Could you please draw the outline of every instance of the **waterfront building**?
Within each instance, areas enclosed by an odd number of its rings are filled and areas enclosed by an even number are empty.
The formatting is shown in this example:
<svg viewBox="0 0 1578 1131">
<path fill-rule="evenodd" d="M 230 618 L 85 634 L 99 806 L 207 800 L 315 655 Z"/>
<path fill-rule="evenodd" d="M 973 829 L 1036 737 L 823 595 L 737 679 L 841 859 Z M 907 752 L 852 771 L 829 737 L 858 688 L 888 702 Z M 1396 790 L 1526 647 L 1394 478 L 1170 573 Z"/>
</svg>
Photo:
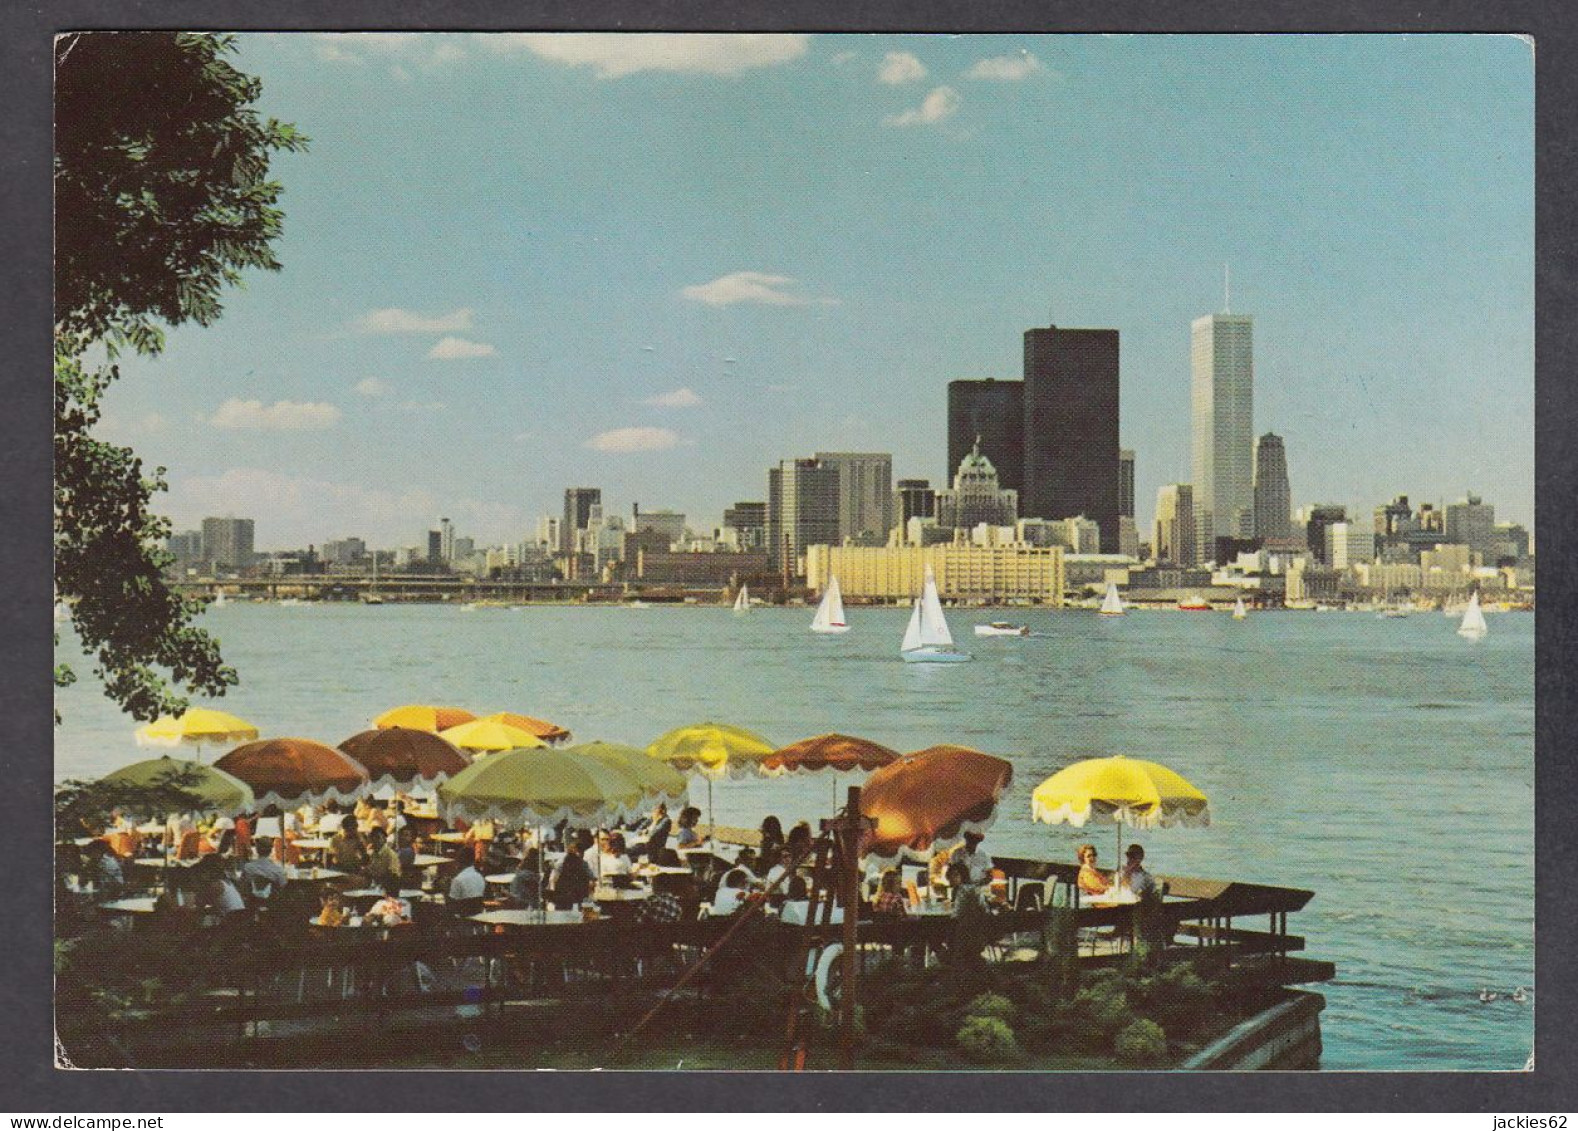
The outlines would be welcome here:
<svg viewBox="0 0 1578 1131">
<path fill-rule="evenodd" d="M 997 469 L 1001 486 L 1023 493 L 1024 430 L 1025 418 L 1023 381 L 987 379 L 957 380 L 948 384 L 946 481 L 976 444 Z"/>
<path fill-rule="evenodd" d="M 1253 466 L 1253 535 L 1265 541 L 1284 541 L 1292 537 L 1291 493 L 1283 439 L 1275 433 L 1267 433 L 1255 439 Z"/>
<path fill-rule="evenodd" d="M 248 518 L 206 517 L 201 522 L 201 535 L 204 559 L 216 569 L 243 570 L 252 564 L 254 556 L 254 520 Z"/>
<path fill-rule="evenodd" d="M 1347 522 L 1348 518 L 1346 507 L 1334 504 L 1316 504 L 1307 509 L 1307 520 L 1305 524 L 1306 544 L 1318 562 L 1323 565 L 1329 565 L 1328 548 L 1325 532 L 1327 527 L 1337 522 Z"/>
<path fill-rule="evenodd" d="M 1130 449 L 1119 449 L 1119 483 L 1118 516 L 1133 519 L 1136 513 L 1135 506 L 1135 452 Z"/>
<path fill-rule="evenodd" d="M 1495 564 L 1510 559 L 1516 562 L 1531 556 L 1531 542 L 1530 533 L 1523 525 L 1514 523 L 1495 524 L 1493 534 L 1491 559 Z"/>
<path fill-rule="evenodd" d="M 782 577 L 799 576 L 806 547 L 817 544 L 838 544 L 841 540 L 840 517 L 840 477 L 837 467 L 824 465 L 815 459 L 783 460 L 768 472 L 767 549 Z"/>
<path fill-rule="evenodd" d="M 1095 553 L 1072 553 L 1064 551 L 1065 586 L 1072 591 L 1084 587 L 1098 587 L 1104 589 L 1108 583 L 1127 588 L 1131 573 L 1139 568 L 1140 563 L 1132 556 Z"/>
<path fill-rule="evenodd" d="M 1200 562 L 1199 545 L 1195 520 L 1198 513 L 1194 501 L 1192 484 L 1166 484 L 1158 490 L 1154 528 L 1153 551 L 1157 563 L 1187 568 L 1197 566 Z"/>
<path fill-rule="evenodd" d="M 1337 601 L 1340 597 L 1344 572 L 1321 565 L 1308 564 L 1301 560 L 1293 563 L 1286 574 L 1285 587 L 1285 597 L 1288 602 L 1319 601 Z"/>
<path fill-rule="evenodd" d="M 938 492 L 936 498 L 936 514 L 938 526 L 945 528 L 970 529 L 981 523 L 992 525 L 1012 525 L 1018 518 L 1018 494 L 1014 490 L 1002 488 L 995 466 L 976 445 L 962 460 L 954 477 L 952 489 Z"/>
<path fill-rule="evenodd" d="M 325 562 L 332 565 L 351 565 L 363 559 L 368 552 L 364 540 L 354 537 L 326 541 L 323 546 L 322 557 Z"/>
<path fill-rule="evenodd" d="M 1120 515 L 1118 520 L 1119 524 L 1119 553 L 1123 555 L 1137 559 L 1141 558 L 1141 544 L 1135 517 L 1128 515 Z"/>
<path fill-rule="evenodd" d="M 573 487 L 565 489 L 563 515 L 560 526 L 560 551 L 568 555 L 577 552 L 580 544 L 580 535 L 587 527 L 593 506 L 599 506 L 602 500 L 600 488 L 582 487 Z"/>
<path fill-rule="evenodd" d="M 562 540 L 560 535 L 561 521 L 557 516 L 543 515 L 538 518 L 536 528 L 535 541 L 538 546 L 556 554 L 562 550 Z"/>
<path fill-rule="evenodd" d="M 669 510 L 641 511 L 638 503 L 633 505 L 632 516 L 634 531 L 638 533 L 652 531 L 666 536 L 669 544 L 683 542 L 686 535 L 686 514 Z"/>
<path fill-rule="evenodd" d="M 456 536 L 454 527 L 450 519 L 442 516 L 439 523 L 440 539 L 440 559 L 446 563 L 452 562 L 456 558 L 455 540 Z"/>
<path fill-rule="evenodd" d="M 1471 547 L 1465 544 L 1453 544 L 1439 543 L 1431 549 L 1420 552 L 1420 565 L 1426 575 L 1434 573 L 1464 575 L 1472 568 L 1474 555 Z"/>
<path fill-rule="evenodd" d="M 1192 473 L 1196 507 L 1196 527 L 1202 546 L 1213 546 L 1216 536 L 1251 537 L 1254 532 L 1253 397 L 1252 319 L 1248 315 L 1223 312 L 1198 318 L 1192 323 L 1191 366 Z"/>
<path fill-rule="evenodd" d="M 1332 523 L 1325 528 L 1325 561 L 1331 568 L 1340 570 L 1349 568 L 1357 563 L 1371 561 L 1375 557 L 1373 532 L 1361 529 L 1357 523 L 1344 521 Z"/>
<path fill-rule="evenodd" d="M 1372 563 L 1359 563 L 1354 568 L 1360 584 L 1384 600 L 1405 596 L 1421 591 L 1424 586 L 1424 571 L 1419 565 L 1410 563 L 1386 563 L 1377 561 Z"/>
<path fill-rule="evenodd" d="M 166 538 L 165 549 L 175 558 L 169 568 L 177 574 L 184 574 L 186 570 L 196 567 L 204 560 L 203 547 L 203 538 L 201 530 L 192 530 L 172 533 Z"/>
<path fill-rule="evenodd" d="M 1493 505 L 1484 503 L 1478 495 L 1470 493 L 1462 500 L 1448 505 L 1445 509 L 1445 542 L 1466 544 L 1488 564 L 1493 564 L 1493 547 L 1495 522 Z"/>
<path fill-rule="evenodd" d="M 642 547 L 636 552 L 636 575 L 641 581 L 649 583 L 721 588 L 729 587 L 737 577 L 755 576 L 769 571 L 772 563 L 769 555 L 764 551 L 746 552 L 680 552 Z"/>
<path fill-rule="evenodd" d="M 894 525 L 901 530 L 906 529 L 911 518 L 934 518 L 936 514 L 936 492 L 931 486 L 929 480 L 911 478 L 898 480 L 894 495 Z"/>
<path fill-rule="evenodd" d="M 819 591 L 831 576 L 837 576 L 845 599 L 908 603 L 921 593 L 927 564 L 932 567 L 942 600 L 993 603 L 1008 601 L 1029 601 L 1060 606 L 1065 585 L 1064 552 L 1060 547 L 1030 547 L 1012 544 L 983 545 L 958 541 L 928 546 L 868 547 L 813 545 L 807 552 L 807 585 Z"/>
<path fill-rule="evenodd" d="M 1024 463 L 1019 512 L 1034 517 L 1088 516 L 1099 524 L 1103 553 L 1118 549 L 1120 332 L 1112 329 L 1072 329 L 1050 326 L 1027 330 L 1024 335 Z"/>
<path fill-rule="evenodd" d="M 839 509 L 840 539 L 881 545 L 885 541 L 893 524 L 893 498 L 892 457 L 890 453 L 816 452 L 813 458 L 823 466 L 835 468 L 839 476 Z"/>
<path fill-rule="evenodd" d="M 436 529 L 432 529 L 427 532 L 426 543 L 426 560 L 428 564 L 436 566 L 442 563 L 442 532 Z"/>
<path fill-rule="evenodd" d="M 735 532 L 734 542 L 741 551 L 762 550 L 766 545 L 767 506 L 765 502 L 741 501 L 724 510 L 723 527 Z"/>
</svg>

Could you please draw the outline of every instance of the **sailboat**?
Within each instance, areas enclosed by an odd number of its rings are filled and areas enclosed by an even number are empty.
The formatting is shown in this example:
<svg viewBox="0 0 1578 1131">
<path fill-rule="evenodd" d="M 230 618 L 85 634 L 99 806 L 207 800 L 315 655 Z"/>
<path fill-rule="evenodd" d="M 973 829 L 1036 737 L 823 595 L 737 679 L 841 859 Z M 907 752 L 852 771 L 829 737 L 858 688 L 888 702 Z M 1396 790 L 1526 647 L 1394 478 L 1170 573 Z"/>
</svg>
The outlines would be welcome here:
<svg viewBox="0 0 1578 1131">
<path fill-rule="evenodd" d="M 811 631 L 824 634 L 839 634 L 848 632 L 850 627 L 845 618 L 839 583 L 836 576 L 832 576 L 826 587 L 811 624 Z"/>
<path fill-rule="evenodd" d="M 742 583 L 740 587 L 735 601 L 733 605 L 733 612 L 737 615 L 741 615 L 747 613 L 750 607 L 748 591 L 748 587 Z"/>
<path fill-rule="evenodd" d="M 1124 615 L 1125 611 L 1115 583 L 1109 583 L 1102 603 L 1099 610 L 1100 615 L 1107 616 L 1117 616 Z"/>
<path fill-rule="evenodd" d="M 1232 618 L 1236 620 L 1242 620 L 1247 618 L 1247 609 L 1241 596 L 1236 599 L 1232 614 Z"/>
<path fill-rule="evenodd" d="M 212 603 L 212 607 L 225 607 L 228 603 L 228 598 L 223 590 L 217 590 Z"/>
<path fill-rule="evenodd" d="M 1481 609 L 1478 591 L 1472 594 L 1468 605 L 1464 612 L 1462 621 L 1457 631 L 1460 636 L 1472 639 L 1480 639 L 1486 635 L 1488 627 Z"/>
<path fill-rule="evenodd" d="M 901 656 L 905 662 L 928 662 L 951 663 L 971 660 L 971 655 L 956 650 L 943 613 L 932 568 L 928 565 L 925 571 L 923 594 L 914 604 L 911 618 L 901 645 Z"/>
</svg>

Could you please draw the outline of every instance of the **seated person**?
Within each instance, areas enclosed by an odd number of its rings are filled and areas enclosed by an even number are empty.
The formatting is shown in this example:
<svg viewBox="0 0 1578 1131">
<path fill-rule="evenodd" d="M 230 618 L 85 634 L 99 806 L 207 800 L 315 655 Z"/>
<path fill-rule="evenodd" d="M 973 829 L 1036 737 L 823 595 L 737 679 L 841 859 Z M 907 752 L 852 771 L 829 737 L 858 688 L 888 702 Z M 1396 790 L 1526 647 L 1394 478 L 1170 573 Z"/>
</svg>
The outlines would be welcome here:
<svg viewBox="0 0 1578 1131">
<path fill-rule="evenodd" d="M 530 847 L 526 851 L 512 878 L 509 888 L 510 898 L 519 905 L 529 908 L 538 908 L 541 903 L 540 895 L 542 882 L 540 850 L 535 847 Z"/>
<path fill-rule="evenodd" d="M 1080 892 L 1087 895 L 1100 895 L 1109 891 L 1111 884 L 1105 873 L 1097 868 L 1097 851 L 1094 845 L 1087 843 L 1079 846 L 1077 853 L 1080 866 L 1077 879 L 1077 885 Z"/>
<path fill-rule="evenodd" d="M 368 913 L 365 921 L 384 926 L 394 926 L 411 922 L 412 916 L 410 904 L 401 897 L 399 879 L 386 880 L 382 886 L 383 897 L 374 904 Z"/>
<path fill-rule="evenodd" d="M 554 907 L 561 910 L 571 909 L 590 898 L 594 887 L 594 878 L 583 856 L 583 847 L 580 838 L 572 838 L 566 848 L 566 854 L 554 871 L 550 884 L 549 897 Z"/>
<path fill-rule="evenodd" d="M 218 856 L 211 855 L 204 858 L 194 869 L 197 903 L 200 909 L 222 916 L 245 911 L 246 905 L 226 871 L 224 864 Z"/>
<path fill-rule="evenodd" d="M 331 797 L 325 804 L 317 816 L 317 834 L 321 837 L 329 837 L 341 829 L 345 817 L 340 812 L 339 803 Z"/>
<path fill-rule="evenodd" d="M 693 878 L 686 876 L 664 874 L 654 878 L 652 896 L 638 905 L 637 922 L 662 924 L 678 922 L 694 916 L 695 898 Z"/>
<path fill-rule="evenodd" d="M 900 871 L 896 868 L 889 868 L 883 872 L 879 881 L 878 891 L 872 906 L 873 915 L 880 918 L 905 918 L 908 913 L 908 901 L 902 889 Z"/>
<path fill-rule="evenodd" d="M 110 901 L 120 898 L 125 888 L 124 871 L 120 861 L 103 840 L 96 840 L 86 847 L 88 862 L 86 880 L 94 885 L 100 901 Z"/>
<path fill-rule="evenodd" d="M 805 924 L 811 912 L 808 881 L 803 876 L 795 874 L 787 882 L 787 898 L 779 912 L 780 922 L 799 925 Z M 830 924 L 843 923 L 843 907 L 836 905 L 831 908 Z"/>
<path fill-rule="evenodd" d="M 366 874 L 371 885 L 382 887 L 392 880 L 398 887 L 402 872 L 398 854 L 389 844 L 384 829 L 375 827 L 369 835 Z"/>
<path fill-rule="evenodd" d="M 641 833 L 642 846 L 636 851 L 646 856 L 649 861 L 653 860 L 657 853 L 666 850 L 668 839 L 672 830 L 672 822 L 668 814 L 666 804 L 659 802 Z"/>
<path fill-rule="evenodd" d="M 1143 846 L 1131 843 L 1126 852 L 1126 863 L 1119 873 L 1118 882 L 1119 886 L 1131 892 L 1142 901 L 1160 899 L 1161 893 L 1159 886 L 1152 875 L 1145 869 L 1143 864 L 1145 853 Z"/>
<path fill-rule="evenodd" d="M 336 892 L 329 892 L 322 897 L 321 908 L 315 921 L 319 926 L 336 927 L 346 925 L 349 919 L 349 915 L 340 894 Z"/>
<path fill-rule="evenodd" d="M 701 811 L 692 805 L 683 809 L 679 816 L 678 828 L 675 835 L 677 849 L 688 849 L 700 847 L 708 837 L 699 833 L 697 827 Z"/>
<path fill-rule="evenodd" d="M 769 815 L 763 819 L 759 829 L 760 838 L 757 854 L 758 860 L 769 865 L 779 860 L 786 843 L 780 819 L 773 815 Z"/>
<path fill-rule="evenodd" d="M 933 853 L 928 864 L 928 880 L 929 890 L 935 895 L 947 886 L 947 871 L 953 848 L 942 848 Z"/>
<path fill-rule="evenodd" d="M 774 884 L 778 884 L 778 892 L 782 893 L 784 885 L 779 883 L 789 870 L 794 862 L 788 847 L 780 847 L 776 859 L 767 870 L 763 878 L 764 883 L 768 889 L 772 889 Z"/>
<path fill-rule="evenodd" d="M 354 816 L 345 816 L 340 820 L 338 830 L 330 839 L 328 854 L 330 866 L 349 873 L 361 873 L 368 863 L 367 846 L 359 831 L 358 824 Z"/>
<path fill-rule="evenodd" d="M 811 829 L 809 823 L 805 821 L 799 821 L 791 828 L 785 842 L 785 846 L 789 851 L 792 860 L 797 860 L 811 851 L 813 840 Z"/>
<path fill-rule="evenodd" d="M 257 900 L 266 900 L 287 883 L 287 874 L 284 867 L 273 857 L 274 839 L 269 837 L 259 837 L 256 842 L 257 856 L 243 864 L 240 873 L 243 887 L 248 895 Z"/>
<path fill-rule="evenodd" d="M 415 859 L 417 854 L 413 836 L 410 829 L 401 827 L 396 834 L 396 854 L 402 875 L 415 868 Z"/>
<path fill-rule="evenodd" d="M 711 915 L 715 917 L 727 916 L 737 912 L 750 896 L 750 875 L 744 869 L 733 868 L 725 874 L 712 900 Z"/>
<path fill-rule="evenodd" d="M 619 832 L 613 832 L 605 835 L 600 847 L 598 869 L 598 876 L 606 882 L 617 876 L 631 876 L 632 864 L 628 854 L 625 836 Z"/>
<path fill-rule="evenodd" d="M 457 872 L 450 882 L 447 896 L 449 904 L 479 904 L 486 892 L 486 881 L 473 861 L 467 860 L 463 867 Z"/>
</svg>

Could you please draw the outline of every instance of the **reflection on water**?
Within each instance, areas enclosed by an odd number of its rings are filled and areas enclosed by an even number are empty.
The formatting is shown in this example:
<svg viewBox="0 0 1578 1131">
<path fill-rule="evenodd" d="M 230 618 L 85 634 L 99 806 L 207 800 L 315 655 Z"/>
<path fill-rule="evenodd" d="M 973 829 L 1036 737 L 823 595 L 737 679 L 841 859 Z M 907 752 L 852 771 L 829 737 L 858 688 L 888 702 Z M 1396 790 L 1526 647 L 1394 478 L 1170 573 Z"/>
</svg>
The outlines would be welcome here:
<svg viewBox="0 0 1578 1131">
<path fill-rule="evenodd" d="M 987 846 L 1006 853 L 1067 856 L 1088 835 L 1108 858 L 1115 836 L 1032 824 L 1028 794 L 1041 779 L 1077 758 L 1119 753 L 1151 757 L 1180 770 L 1212 798 L 1213 827 L 1142 834 L 1157 871 L 1249 879 L 1314 889 L 1318 895 L 1291 925 L 1309 939 L 1309 955 L 1336 961 L 1341 979 L 1326 988 L 1325 1067 L 1522 1069 L 1533 1042 L 1532 1006 L 1506 999 L 1513 986 L 1533 984 L 1533 616 L 1494 616 L 1485 641 L 1462 641 L 1447 617 L 1382 620 L 1368 615 L 1254 614 L 1249 619 L 1153 613 L 1103 619 L 1089 613 L 1014 610 L 1035 632 L 1031 638 L 971 638 L 969 625 L 993 619 L 988 611 L 951 613 L 954 631 L 977 658 L 966 665 L 904 665 L 896 655 L 907 611 L 851 609 L 852 633 L 832 638 L 807 632 L 811 610 L 762 610 L 743 618 L 715 608 L 554 608 L 457 610 L 440 606 L 228 605 L 205 618 L 245 681 L 224 703 L 271 735 L 299 735 L 336 743 L 399 702 L 434 702 L 528 713 L 568 725 L 579 738 L 643 743 L 676 725 L 710 718 L 747 725 L 782 743 L 833 729 L 870 737 L 903 751 L 953 741 L 1013 759 L 1017 774 Z M 85 681 L 60 696 L 67 723 L 57 731 L 56 777 L 96 775 L 138 757 L 129 724 Z M 822 778 L 723 782 L 713 792 L 720 822 L 753 823 L 765 812 L 813 819 L 829 810 L 834 784 Z M 1481 985 L 1504 991 L 1496 1003 L 1476 1000 Z"/>
</svg>

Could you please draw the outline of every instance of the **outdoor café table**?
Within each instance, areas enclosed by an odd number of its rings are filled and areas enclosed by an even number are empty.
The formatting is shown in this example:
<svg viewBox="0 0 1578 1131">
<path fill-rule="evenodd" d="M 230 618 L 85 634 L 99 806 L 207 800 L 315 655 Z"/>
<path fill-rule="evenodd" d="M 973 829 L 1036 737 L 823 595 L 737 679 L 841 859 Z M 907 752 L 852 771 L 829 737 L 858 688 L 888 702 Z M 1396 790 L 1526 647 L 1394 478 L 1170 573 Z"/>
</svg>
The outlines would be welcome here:
<svg viewBox="0 0 1578 1131">
<path fill-rule="evenodd" d="M 501 886 L 509 886 L 514 879 L 515 873 L 511 872 L 504 872 L 487 875 L 485 878 L 486 883 Z"/>
<path fill-rule="evenodd" d="M 105 903 L 100 905 L 101 910 L 117 915 L 150 914 L 155 910 L 155 897 L 129 897 Z"/>
<path fill-rule="evenodd" d="M 419 868 L 435 867 L 451 863 L 451 859 L 445 856 L 429 854 L 416 854 L 412 862 L 412 867 Z"/>
<path fill-rule="evenodd" d="M 102 837 L 86 836 L 84 837 L 74 838 L 72 843 L 79 848 L 84 848 L 99 840 L 103 839 Z"/>
<path fill-rule="evenodd" d="M 587 921 L 582 911 L 573 909 L 565 910 L 550 908 L 545 911 L 527 908 L 508 908 L 487 911 L 469 917 L 471 921 L 491 926 L 525 927 L 540 926 L 565 926 L 608 921 L 603 919 Z"/>
<path fill-rule="evenodd" d="M 652 892 L 646 887 L 626 888 L 620 888 L 609 886 L 599 886 L 593 890 L 592 901 L 599 903 L 632 903 L 646 900 L 651 898 Z"/>
<path fill-rule="evenodd" d="M 681 866 L 664 866 L 645 864 L 633 868 L 631 874 L 638 877 L 649 877 L 659 875 L 681 875 L 688 876 L 694 874 L 689 867 Z"/>
<path fill-rule="evenodd" d="M 136 827 L 135 831 L 140 834 L 146 836 L 159 835 L 167 831 L 164 824 L 151 822 Z"/>
<path fill-rule="evenodd" d="M 326 838 L 302 838 L 292 842 L 297 851 L 310 853 L 325 851 L 330 845 L 330 840 Z"/>
<path fill-rule="evenodd" d="M 426 838 L 432 841 L 448 844 L 461 844 L 466 843 L 466 833 L 455 831 L 439 831 L 431 834 Z"/>
<path fill-rule="evenodd" d="M 346 878 L 347 872 L 326 868 L 304 868 L 303 867 L 286 868 L 287 882 L 322 882 Z"/>
<path fill-rule="evenodd" d="M 382 888 L 359 888 L 340 892 L 342 899 L 361 900 L 365 899 L 375 901 L 384 897 L 385 893 Z M 399 894 L 401 898 L 410 901 L 425 901 L 429 899 L 429 894 L 418 888 L 403 888 Z"/>
<path fill-rule="evenodd" d="M 1139 900 L 1131 891 L 1114 886 L 1106 892 L 1098 894 L 1093 894 L 1081 891 L 1079 895 L 1080 906 L 1103 907 L 1138 904 Z"/>
</svg>

